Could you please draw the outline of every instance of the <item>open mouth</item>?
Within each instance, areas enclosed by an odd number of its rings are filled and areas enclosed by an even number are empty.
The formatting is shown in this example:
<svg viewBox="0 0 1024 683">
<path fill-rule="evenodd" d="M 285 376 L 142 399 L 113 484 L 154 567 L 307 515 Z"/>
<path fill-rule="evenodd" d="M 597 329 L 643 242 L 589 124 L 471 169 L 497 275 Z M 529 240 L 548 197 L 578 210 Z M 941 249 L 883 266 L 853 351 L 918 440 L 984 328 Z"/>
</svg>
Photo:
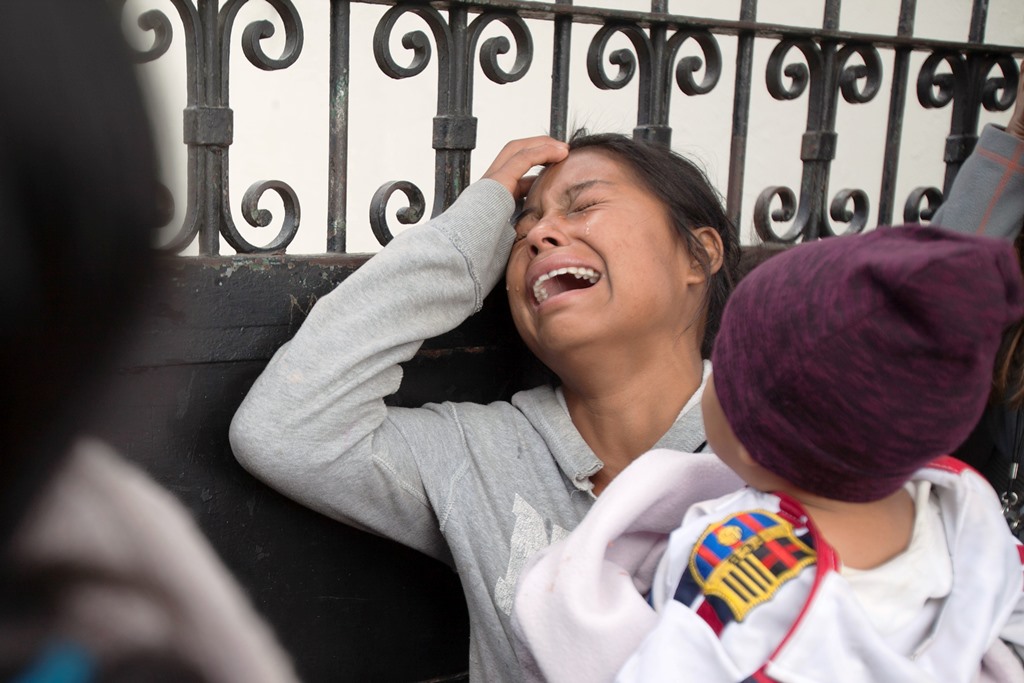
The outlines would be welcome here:
<svg viewBox="0 0 1024 683">
<path fill-rule="evenodd" d="M 568 291 L 587 288 L 595 284 L 602 277 L 597 271 L 586 267 L 566 267 L 557 269 L 541 275 L 533 284 L 533 293 L 536 303 L 542 303 L 551 297 Z"/>
</svg>

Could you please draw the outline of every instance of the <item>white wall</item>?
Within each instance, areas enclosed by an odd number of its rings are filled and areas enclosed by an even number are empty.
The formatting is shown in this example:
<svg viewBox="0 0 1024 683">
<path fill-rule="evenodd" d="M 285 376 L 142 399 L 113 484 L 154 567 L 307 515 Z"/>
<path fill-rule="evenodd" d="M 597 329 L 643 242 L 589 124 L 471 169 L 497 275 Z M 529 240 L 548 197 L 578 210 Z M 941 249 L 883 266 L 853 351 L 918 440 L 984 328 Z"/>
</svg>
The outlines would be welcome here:
<svg viewBox="0 0 1024 683">
<path fill-rule="evenodd" d="M 276 195 L 267 192 L 261 205 L 276 215 L 273 224 L 261 230 L 250 229 L 238 211 L 243 192 L 257 180 L 278 179 L 292 185 L 301 200 L 302 224 L 289 253 L 318 253 L 325 250 L 327 188 L 329 3 L 324 0 L 293 0 L 302 18 L 305 39 L 301 56 L 291 68 L 264 73 L 247 62 L 239 45 L 245 25 L 257 19 L 270 19 L 279 30 L 264 46 L 275 57 L 283 46 L 283 27 L 275 12 L 263 0 L 252 0 L 240 10 L 233 30 L 230 105 L 234 111 L 234 143 L 230 148 L 230 192 L 235 222 L 251 242 L 265 244 L 277 234 L 282 211 Z M 431 120 L 436 110 L 436 54 L 423 74 L 396 82 L 379 73 L 370 48 L 374 29 L 386 7 L 353 3 L 348 213 L 348 251 L 375 251 L 378 247 L 368 225 L 367 213 L 371 194 L 385 181 L 403 179 L 417 183 L 432 204 L 434 154 L 431 148 Z M 806 124 L 807 93 L 795 101 L 775 102 L 764 85 L 765 62 L 776 41 L 756 42 L 743 218 L 740 226 L 745 242 L 752 242 L 751 213 L 756 196 L 765 186 L 783 184 L 800 191 L 799 143 Z M 476 69 L 474 113 L 479 119 L 478 141 L 472 175 L 477 178 L 507 139 L 546 133 L 549 119 L 551 23 L 530 21 L 535 52 L 531 71 L 519 82 L 498 87 Z M 169 0 L 129 0 L 125 12 L 126 33 L 135 44 L 146 47 L 153 38 L 134 26 L 135 18 L 148 8 L 162 9 L 171 20 L 176 33 L 169 53 L 139 69 L 151 101 L 163 156 L 164 176 L 177 201 L 175 218 L 168 229 L 168 239 L 184 217 L 185 152 L 180 125 L 185 99 L 185 57 L 181 26 Z M 722 35 L 723 71 L 719 85 L 707 95 L 690 99 L 677 90 L 672 95 L 673 147 L 700 160 L 723 193 L 726 188 L 736 40 Z M 870 226 L 876 219 L 893 53 L 883 50 L 884 78 L 881 93 L 870 103 L 853 106 L 840 99 L 837 126 L 839 137 L 837 157 L 832 167 L 830 197 L 843 187 L 863 188 L 872 200 Z M 570 125 L 584 125 L 594 131 L 631 132 L 635 122 L 637 80 L 618 91 L 598 91 L 586 75 L 585 54 L 596 26 L 575 25 L 572 40 L 574 70 L 570 87 Z M 896 197 L 898 208 L 915 185 L 942 185 L 942 154 L 952 107 L 923 111 L 910 88 Z M 916 36 L 959 41 L 966 39 L 971 0 L 918 0 Z M 847 0 L 842 15 L 842 30 L 891 35 L 895 32 L 899 0 Z M 1019 0 L 991 0 L 986 42 L 1024 46 L 1024 4 Z M 820 27 L 824 0 L 761 0 L 758 21 Z M 737 19 L 740 0 L 669 0 L 671 13 Z M 577 0 L 576 5 L 649 10 L 648 0 Z M 393 54 L 401 64 L 409 61 L 398 40 L 406 30 L 427 29 L 422 23 L 410 18 L 394 31 Z M 910 74 L 912 84 L 926 55 L 915 52 Z M 1009 114 L 982 112 L 982 121 L 1004 122 Z M 396 210 L 404 199 L 398 194 L 392 204 Z"/>
</svg>

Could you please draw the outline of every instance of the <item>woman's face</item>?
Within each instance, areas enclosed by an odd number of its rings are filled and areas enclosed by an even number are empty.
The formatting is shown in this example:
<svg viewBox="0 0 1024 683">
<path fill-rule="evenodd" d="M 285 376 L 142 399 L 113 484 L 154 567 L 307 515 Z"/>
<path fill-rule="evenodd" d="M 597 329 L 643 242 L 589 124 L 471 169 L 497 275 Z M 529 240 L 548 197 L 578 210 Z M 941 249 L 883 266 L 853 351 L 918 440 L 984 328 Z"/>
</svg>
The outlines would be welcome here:
<svg viewBox="0 0 1024 683">
<path fill-rule="evenodd" d="M 515 226 L 517 234 L 505 273 L 511 311 L 519 333 L 534 353 L 557 373 L 561 357 L 584 345 L 627 345 L 638 352 L 659 348 L 651 345 L 676 343 L 686 334 L 699 349 L 696 320 L 703 292 L 704 274 L 670 224 L 665 207 L 635 179 L 629 169 L 609 155 L 591 148 L 572 152 L 566 160 L 547 169 L 531 188 Z"/>
</svg>

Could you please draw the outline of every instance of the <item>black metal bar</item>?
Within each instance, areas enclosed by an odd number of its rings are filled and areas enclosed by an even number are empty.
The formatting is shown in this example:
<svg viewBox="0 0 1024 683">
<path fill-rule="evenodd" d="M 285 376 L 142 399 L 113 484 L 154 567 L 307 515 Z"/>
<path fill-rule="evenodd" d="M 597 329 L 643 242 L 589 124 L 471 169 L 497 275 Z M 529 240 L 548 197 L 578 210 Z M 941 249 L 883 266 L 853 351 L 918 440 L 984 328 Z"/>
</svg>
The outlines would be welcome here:
<svg viewBox="0 0 1024 683">
<path fill-rule="evenodd" d="M 346 251 L 348 158 L 348 124 L 350 73 L 350 4 L 349 0 L 332 0 L 330 12 L 329 138 L 327 230 L 327 253 L 341 253 Z"/>
<path fill-rule="evenodd" d="M 204 145 L 199 147 L 200 188 L 203 196 L 199 234 L 199 248 L 202 255 L 219 255 L 219 238 L 222 219 L 225 188 L 219 187 L 217 182 L 223 175 L 223 157 L 212 148 Z M 220 61 L 220 47 L 217 42 L 218 14 L 218 3 L 214 0 L 198 0 L 198 6 L 201 32 L 201 56 L 199 65 L 201 80 L 198 88 L 199 100 L 196 106 L 216 106 L 225 104 L 220 101 L 220 82 L 223 72 L 223 66 Z"/>
<path fill-rule="evenodd" d="M 821 63 L 818 79 L 812 76 L 808 101 L 807 129 L 804 135 L 800 154 L 803 165 L 803 175 L 801 185 L 800 203 L 802 209 L 806 201 L 807 211 L 802 237 L 803 241 L 810 241 L 827 234 L 824 223 L 831 163 L 835 156 L 837 137 L 835 130 L 836 107 L 830 92 L 837 88 L 835 77 L 836 45 L 830 41 L 824 41 L 819 46 Z"/>
<path fill-rule="evenodd" d="M 476 120 L 471 116 L 472 100 L 473 59 L 469 49 L 469 34 L 467 29 L 468 11 L 461 6 L 452 6 L 449 10 L 450 52 L 446 56 L 439 50 L 440 68 L 450 74 L 447 79 L 439 78 L 438 115 L 435 122 L 433 146 L 435 150 L 435 191 L 432 215 L 437 216 L 451 205 L 469 182 L 469 151 L 475 146 L 476 134 Z M 445 58 L 449 61 L 446 67 Z"/>
<path fill-rule="evenodd" d="M 973 96 L 971 84 L 977 80 L 977 63 L 971 60 L 966 63 L 967 80 L 956 88 L 961 93 L 959 97 L 954 96 L 950 133 L 948 137 L 944 157 L 946 164 L 943 188 L 943 197 L 947 196 L 963 162 L 973 149 L 977 139 L 977 133 L 980 117 L 980 98 Z"/>
<path fill-rule="evenodd" d="M 671 55 L 667 49 L 667 28 L 661 24 L 654 24 L 649 28 L 648 59 L 640 58 L 641 68 L 637 123 L 633 137 L 663 144 L 668 147 L 671 143 L 671 129 L 668 125 L 669 100 L 671 93 Z M 653 0 L 652 5 L 656 6 L 665 3 Z"/>
<path fill-rule="evenodd" d="M 560 15 L 554 19 L 551 102 L 550 123 L 549 134 L 554 138 L 565 141 L 568 137 L 567 125 L 570 78 L 570 71 L 572 20 L 572 15 Z M 573 0 L 557 0 L 558 4 L 571 7 Z"/>
<path fill-rule="evenodd" d="M 748 134 L 752 79 L 754 33 L 743 33 L 738 38 L 732 124 L 732 131 L 727 194 L 726 198 L 727 214 L 733 225 L 739 226 L 741 221 L 747 140 Z M 756 21 L 757 0 L 743 0 L 740 11 L 740 20 L 746 22 Z"/>
<path fill-rule="evenodd" d="M 887 123 L 887 129 L 883 162 L 878 215 L 878 224 L 885 225 L 892 224 L 895 202 L 896 181 L 898 173 L 903 123 L 909 73 L 910 50 L 904 47 L 896 49 L 894 58 L 893 79 Z M 901 36 L 913 36 L 916 11 L 916 0 L 902 0 L 897 29 L 897 34 Z"/>
<path fill-rule="evenodd" d="M 988 70 L 989 60 L 985 57 L 968 56 L 966 60 L 966 69 L 955 89 L 950 134 L 947 138 L 946 150 L 944 156 L 946 163 L 943 190 L 943 197 L 947 196 L 963 162 L 973 149 L 977 140 L 981 103 L 981 90 Z M 974 0 L 968 38 L 970 42 L 983 43 L 988 12 L 989 0 Z"/>
<path fill-rule="evenodd" d="M 838 91 L 836 56 L 836 42 L 826 39 L 815 45 L 816 51 L 804 53 L 810 63 L 810 89 L 808 99 L 807 127 L 803 137 L 801 156 L 803 167 L 799 204 L 798 224 L 802 240 L 809 241 L 828 235 L 830 231 L 826 228 L 825 208 L 827 197 L 831 163 L 835 156 L 837 137 L 835 130 L 836 100 L 831 94 Z M 823 30 L 837 30 L 839 21 L 840 11 L 840 0 L 826 0 L 822 25 Z"/>
<path fill-rule="evenodd" d="M 983 43 L 985 34 L 989 5 L 989 0 L 974 0 L 972 10 L 972 14 L 968 37 L 969 42 L 978 43 Z"/>
<path fill-rule="evenodd" d="M 824 8 L 824 14 L 822 26 L 823 30 L 838 30 L 840 21 L 841 7 L 841 0 L 826 0 Z"/>
</svg>

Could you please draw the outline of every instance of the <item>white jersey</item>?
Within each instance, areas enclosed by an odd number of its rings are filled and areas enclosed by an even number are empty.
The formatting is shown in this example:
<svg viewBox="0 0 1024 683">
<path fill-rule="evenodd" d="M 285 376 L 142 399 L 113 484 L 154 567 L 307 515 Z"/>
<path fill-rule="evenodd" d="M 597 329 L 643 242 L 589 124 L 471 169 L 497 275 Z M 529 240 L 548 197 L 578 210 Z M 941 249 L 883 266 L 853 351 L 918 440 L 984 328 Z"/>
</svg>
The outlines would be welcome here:
<svg viewBox="0 0 1024 683">
<path fill-rule="evenodd" d="M 652 587 L 652 604 L 659 613 L 658 623 L 620 672 L 619 681 L 784 682 L 828 681 L 857 682 L 973 681 L 978 675 L 980 661 L 996 640 L 1001 638 L 1017 646 L 1024 645 L 1024 613 L 1021 545 L 1008 533 L 992 488 L 977 473 L 951 458 L 943 458 L 917 473 L 914 479 L 929 482 L 939 505 L 954 578 L 948 594 L 927 614 L 928 624 L 908 623 L 907 628 L 923 635 L 909 656 L 893 645 L 899 634 L 882 635 L 874 626 L 840 569 L 840 560 L 795 500 L 748 489 L 690 509 L 681 527 L 673 533 Z"/>
</svg>

